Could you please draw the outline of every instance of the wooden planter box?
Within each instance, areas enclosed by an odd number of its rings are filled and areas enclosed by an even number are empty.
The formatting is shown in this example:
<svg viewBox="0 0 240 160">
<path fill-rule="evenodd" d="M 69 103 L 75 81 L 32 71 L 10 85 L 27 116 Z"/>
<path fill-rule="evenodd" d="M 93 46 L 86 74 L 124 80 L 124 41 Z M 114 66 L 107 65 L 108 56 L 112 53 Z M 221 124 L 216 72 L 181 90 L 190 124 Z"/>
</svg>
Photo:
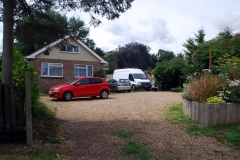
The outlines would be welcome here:
<svg viewBox="0 0 240 160">
<path fill-rule="evenodd" d="M 183 103 L 183 110 L 184 114 L 189 116 L 192 120 L 198 121 L 201 125 L 210 127 L 215 126 L 223 125 L 236 124 L 240 123 L 240 103 L 232 103 L 218 104 L 220 103 L 210 104 L 193 101 L 185 100 L 184 98 Z"/>
</svg>

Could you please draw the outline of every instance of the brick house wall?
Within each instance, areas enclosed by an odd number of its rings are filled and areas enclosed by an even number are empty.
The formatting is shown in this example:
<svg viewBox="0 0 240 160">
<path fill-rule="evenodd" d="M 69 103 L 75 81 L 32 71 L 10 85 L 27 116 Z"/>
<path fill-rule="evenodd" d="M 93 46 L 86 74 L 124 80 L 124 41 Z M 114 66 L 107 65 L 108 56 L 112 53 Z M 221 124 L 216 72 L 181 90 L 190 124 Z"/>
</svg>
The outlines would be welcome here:
<svg viewBox="0 0 240 160">
<path fill-rule="evenodd" d="M 89 62 L 83 61 L 65 60 L 48 59 L 44 59 L 38 58 L 36 59 L 31 59 L 29 60 L 29 64 L 35 67 L 38 74 L 39 74 L 40 80 L 39 86 L 42 90 L 43 93 L 47 93 L 50 88 L 51 87 L 55 85 L 61 84 L 71 80 L 75 78 L 74 75 L 74 65 L 77 64 L 89 65 L 93 65 L 93 76 L 94 74 L 94 73 L 102 69 L 104 65 L 99 62 Z M 41 76 L 41 66 L 42 62 L 55 63 L 62 63 L 63 65 L 63 77 L 49 77 Z"/>
</svg>

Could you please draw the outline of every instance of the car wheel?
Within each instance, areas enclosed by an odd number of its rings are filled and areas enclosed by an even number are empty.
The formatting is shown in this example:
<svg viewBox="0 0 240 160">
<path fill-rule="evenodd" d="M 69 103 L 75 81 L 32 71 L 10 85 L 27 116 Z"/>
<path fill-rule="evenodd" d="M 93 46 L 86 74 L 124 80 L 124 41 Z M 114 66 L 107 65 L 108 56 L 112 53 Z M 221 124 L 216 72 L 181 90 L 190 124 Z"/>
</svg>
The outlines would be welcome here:
<svg viewBox="0 0 240 160">
<path fill-rule="evenodd" d="M 108 94 L 107 90 L 102 90 L 100 94 L 100 98 L 104 99 L 108 98 Z"/>
<path fill-rule="evenodd" d="M 113 92 L 116 93 L 117 91 L 116 87 L 113 87 Z"/>
<path fill-rule="evenodd" d="M 65 92 L 63 95 L 62 99 L 66 101 L 70 101 L 72 99 L 72 95 L 71 92 Z"/>
<path fill-rule="evenodd" d="M 136 91 L 136 89 L 135 85 L 132 85 L 132 91 Z"/>
</svg>

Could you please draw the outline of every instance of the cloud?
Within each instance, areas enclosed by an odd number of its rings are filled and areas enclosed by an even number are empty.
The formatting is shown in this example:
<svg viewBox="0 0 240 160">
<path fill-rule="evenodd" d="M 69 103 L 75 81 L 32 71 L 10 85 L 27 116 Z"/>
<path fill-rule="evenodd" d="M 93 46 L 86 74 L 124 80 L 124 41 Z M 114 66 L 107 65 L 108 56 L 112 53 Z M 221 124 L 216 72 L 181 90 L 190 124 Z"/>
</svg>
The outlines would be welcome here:
<svg viewBox="0 0 240 160">
<path fill-rule="evenodd" d="M 240 21 L 240 13 L 221 13 L 213 15 L 212 19 L 211 20 L 212 24 L 214 25 L 217 30 L 222 30 L 226 28 L 227 27 L 228 27 L 233 30 L 238 31 L 239 31 Z"/>
<path fill-rule="evenodd" d="M 109 34 L 111 35 L 111 41 L 115 46 L 122 45 L 126 44 L 130 42 L 138 42 L 142 43 L 146 45 L 151 45 L 155 44 L 156 47 L 158 45 L 156 44 L 161 44 L 174 43 L 176 39 L 172 36 L 167 27 L 167 23 L 164 19 L 160 18 L 152 17 L 148 17 L 150 18 L 142 18 L 132 21 L 124 19 L 112 22 L 108 22 L 104 25 L 98 29 L 104 30 Z"/>
</svg>

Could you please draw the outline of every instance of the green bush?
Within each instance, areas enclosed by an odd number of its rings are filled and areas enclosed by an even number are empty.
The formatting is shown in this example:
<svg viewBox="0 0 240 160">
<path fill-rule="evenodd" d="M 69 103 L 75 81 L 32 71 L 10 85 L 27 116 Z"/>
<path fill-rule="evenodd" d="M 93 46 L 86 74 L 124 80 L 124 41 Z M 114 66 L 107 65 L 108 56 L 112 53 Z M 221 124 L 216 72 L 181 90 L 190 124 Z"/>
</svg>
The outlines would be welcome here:
<svg viewBox="0 0 240 160">
<path fill-rule="evenodd" d="M 40 89 L 38 85 L 39 83 L 39 77 L 34 67 L 28 65 L 28 64 L 25 60 L 25 58 L 20 52 L 15 49 L 14 48 L 13 55 L 13 81 L 14 87 L 23 87 L 23 91 L 20 96 L 23 97 L 25 94 L 25 76 L 27 72 L 30 73 L 31 97 L 31 104 L 34 111 L 34 108 L 38 103 L 40 95 Z M 18 93 L 15 93 L 15 98 L 18 99 L 19 97 Z M 2 69 L 0 72 L 0 80 L 2 80 Z M 17 92 L 16 90 L 15 92 Z"/>
<path fill-rule="evenodd" d="M 211 97 L 210 97 L 206 99 L 206 103 L 225 103 L 225 101 L 219 97 L 215 96 Z"/>
<path fill-rule="evenodd" d="M 99 77 L 106 78 L 106 72 L 104 70 L 100 70 L 98 71 L 93 75 Z"/>
<path fill-rule="evenodd" d="M 174 92 L 183 92 L 184 89 L 182 88 L 171 88 L 171 91 Z"/>
<path fill-rule="evenodd" d="M 39 118 L 44 118 L 55 119 L 56 114 L 55 111 L 56 110 L 53 110 L 47 107 L 47 105 L 41 102 L 39 102 L 33 107 L 32 112 L 34 113 L 32 113 L 34 117 Z"/>
</svg>

